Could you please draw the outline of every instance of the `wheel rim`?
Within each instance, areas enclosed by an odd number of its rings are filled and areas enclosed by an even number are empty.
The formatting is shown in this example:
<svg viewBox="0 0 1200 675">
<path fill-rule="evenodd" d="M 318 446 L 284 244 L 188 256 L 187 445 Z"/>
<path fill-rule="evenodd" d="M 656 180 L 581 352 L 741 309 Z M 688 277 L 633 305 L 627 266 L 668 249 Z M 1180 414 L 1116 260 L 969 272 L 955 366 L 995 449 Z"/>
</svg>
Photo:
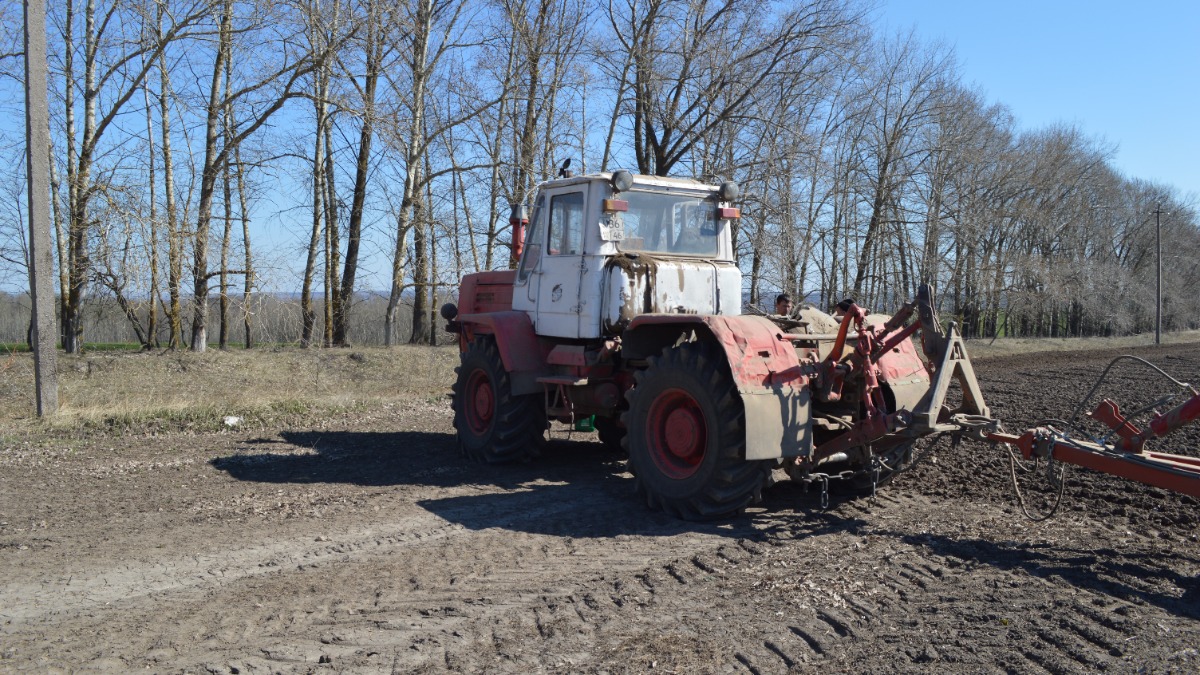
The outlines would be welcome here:
<svg viewBox="0 0 1200 675">
<path fill-rule="evenodd" d="M 685 479 L 696 473 L 704 459 L 708 442 L 708 430 L 703 411 L 695 398 L 682 389 L 668 389 L 660 394 L 652 404 L 649 413 L 647 435 L 651 458 L 663 474 L 674 479 Z"/>
<path fill-rule="evenodd" d="M 481 370 L 475 370 L 470 374 L 465 391 L 464 411 L 467 425 L 473 434 L 481 435 L 487 432 L 493 420 L 495 409 L 495 399 L 493 387 L 487 373 Z"/>
</svg>

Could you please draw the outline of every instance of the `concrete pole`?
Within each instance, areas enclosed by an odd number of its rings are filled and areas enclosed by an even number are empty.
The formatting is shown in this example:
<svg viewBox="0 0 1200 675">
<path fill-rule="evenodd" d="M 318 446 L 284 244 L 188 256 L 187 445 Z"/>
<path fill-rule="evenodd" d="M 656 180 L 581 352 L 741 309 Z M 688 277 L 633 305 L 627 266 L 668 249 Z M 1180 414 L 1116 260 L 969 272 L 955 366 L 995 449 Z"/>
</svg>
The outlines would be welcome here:
<svg viewBox="0 0 1200 675">
<path fill-rule="evenodd" d="M 49 182 L 49 122 L 48 115 L 45 4 L 40 0 L 24 0 L 24 9 L 26 122 L 29 242 L 30 287 L 34 318 L 32 329 L 35 370 L 35 384 L 38 416 L 43 417 L 55 414 L 58 408 L 58 394 L 56 356 L 56 330 L 53 280 L 53 265 L 50 241 Z"/>
<path fill-rule="evenodd" d="M 1156 303 L 1155 326 L 1155 345 L 1161 345 L 1161 315 L 1162 293 L 1161 252 L 1161 238 L 1160 217 L 1162 213 L 1160 206 L 1156 206 L 1154 213 L 1156 221 Z"/>
</svg>

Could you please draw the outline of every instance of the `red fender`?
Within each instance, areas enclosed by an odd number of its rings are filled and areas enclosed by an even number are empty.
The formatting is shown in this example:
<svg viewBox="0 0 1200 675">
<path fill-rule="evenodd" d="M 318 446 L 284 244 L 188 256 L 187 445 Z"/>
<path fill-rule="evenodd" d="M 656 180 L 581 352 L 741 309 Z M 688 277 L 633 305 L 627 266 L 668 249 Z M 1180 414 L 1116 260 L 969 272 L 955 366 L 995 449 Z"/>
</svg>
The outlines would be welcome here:
<svg viewBox="0 0 1200 675">
<path fill-rule="evenodd" d="M 651 332 L 654 326 L 668 326 L 679 329 L 670 331 L 672 343 L 675 336 L 689 324 L 701 327 L 714 338 L 723 351 L 739 390 L 761 388 L 791 383 L 801 378 L 798 356 L 790 341 L 780 339 L 781 330 L 767 318 L 749 315 L 733 316 L 720 315 L 642 314 L 633 319 L 622 336 L 627 347 L 631 346 L 638 351 L 658 351 L 649 347 L 647 340 L 639 341 L 640 337 Z"/>
<path fill-rule="evenodd" d="M 506 311 L 461 315 L 456 319 L 462 326 L 459 340 L 460 350 L 464 352 L 476 334 L 490 334 L 494 336 L 505 369 L 514 375 L 524 375 L 521 380 L 527 380 L 549 371 L 547 358 L 553 344 L 539 339 L 534 330 L 531 319 L 524 311 Z M 521 389 L 518 393 L 525 393 L 526 385 L 514 383 L 514 389 Z M 532 389 L 541 391 L 539 386 Z"/>
<path fill-rule="evenodd" d="M 808 379 L 801 371 L 798 356 L 790 341 L 782 338 L 780 329 L 767 318 L 755 316 L 644 314 L 633 319 L 622 335 L 623 349 L 631 347 L 635 356 L 647 356 L 670 344 L 690 325 L 709 334 L 723 351 L 745 408 L 745 459 L 752 460 L 811 455 L 812 445 Z"/>
</svg>

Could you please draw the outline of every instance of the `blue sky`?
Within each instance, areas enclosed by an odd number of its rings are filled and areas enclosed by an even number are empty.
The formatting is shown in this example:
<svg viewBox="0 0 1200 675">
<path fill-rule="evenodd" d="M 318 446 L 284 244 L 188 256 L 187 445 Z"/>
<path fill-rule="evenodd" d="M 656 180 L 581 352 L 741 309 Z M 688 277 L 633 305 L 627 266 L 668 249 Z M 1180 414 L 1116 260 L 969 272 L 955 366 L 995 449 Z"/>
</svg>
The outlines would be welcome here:
<svg viewBox="0 0 1200 675">
<path fill-rule="evenodd" d="M 992 101 L 1009 105 L 1022 129 L 1036 129 L 1058 122 L 1075 124 L 1085 132 L 1119 147 L 1112 163 L 1124 174 L 1176 186 L 1182 195 L 1200 197 L 1200 0 L 1146 0 L 1142 2 L 1030 0 L 985 1 L 965 0 L 881 0 L 875 19 L 881 35 L 914 29 L 923 42 L 942 41 L 955 49 L 964 83 L 977 85 Z"/>
<path fill-rule="evenodd" d="M 1112 162 L 1123 174 L 1175 186 L 1184 197 L 1200 195 L 1200 0 L 1147 0 L 1143 2 L 1032 0 L 878 0 L 873 15 L 880 35 L 914 30 L 922 42 L 940 41 L 955 49 L 963 82 L 981 89 L 990 100 L 1011 108 L 1022 128 L 1035 129 L 1059 122 L 1070 123 L 1118 148 Z M 265 212 L 290 205 L 276 194 L 255 210 L 260 217 L 255 240 L 265 268 L 269 285 L 292 286 L 307 237 L 303 211 L 289 211 L 273 216 Z M 362 288 L 387 288 L 387 242 L 372 240 L 364 255 Z M 20 100 L 6 101 L 5 112 L 20 112 Z M 17 116 L 0 123 L 23 124 Z M 387 218 L 373 226 L 389 228 Z M 23 288 L 25 281 L 18 275 L 15 285 Z M 289 180 L 284 176 L 264 180 Z M 0 289 L 6 281 L 0 273 Z"/>
</svg>

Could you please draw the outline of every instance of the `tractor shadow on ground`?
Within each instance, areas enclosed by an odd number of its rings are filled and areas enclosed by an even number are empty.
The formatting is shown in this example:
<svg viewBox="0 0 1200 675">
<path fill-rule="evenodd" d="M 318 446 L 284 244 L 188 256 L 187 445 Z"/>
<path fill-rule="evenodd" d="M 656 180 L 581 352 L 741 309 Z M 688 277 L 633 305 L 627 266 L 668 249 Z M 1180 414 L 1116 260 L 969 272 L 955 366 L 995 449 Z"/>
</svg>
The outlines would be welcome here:
<svg viewBox="0 0 1200 675">
<path fill-rule="evenodd" d="M 599 443 L 575 442 L 550 442 L 542 456 L 525 463 L 490 466 L 470 461 L 459 452 L 453 433 L 419 432 L 299 431 L 284 430 L 275 437 L 261 437 L 248 440 L 235 453 L 210 459 L 210 465 L 238 480 L 279 484 L 338 483 L 366 486 L 416 486 L 449 487 L 461 485 L 491 485 L 512 489 L 535 480 L 560 482 L 588 480 L 623 470 L 612 454 L 605 452 Z"/>
<path fill-rule="evenodd" d="M 287 484 L 340 483 L 367 486 L 412 485 L 448 485 L 464 481 L 445 468 L 456 464 L 457 457 L 453 435 L 423 432 L 353 432 L 283 431 L 276 437 L 261 437 L 247 440 L 235 453 L 211 459 L 209 465 L 241 481 Z M 438 456 L 444 461 L 433 461 Z"/>
<path fill-rule="evenodd" d="M 928 550 L 938 555 L 1004 570 L 1019 570 L 1037 578 L 1061 581 L 1083 590 L 1136 604 L 1149 604 L 1181 617 L 1200 620 L 1200 576 L 1181 574 L 1176 569 L 1193 568 L 1197 561 L 1191 556 L 1157 550 L 1144 552 L 1122 551 L 1112 548 L 1086 549 L 1011 541 L 999 542 L 976 539 L 960 539 L 939 535 L 892 532 L 876 532 Z"/>
<path fill-rule="evenodd" d="M 522 464 L 488 465 L 473 462 L 459 454 L 453 433 L 419 432 L 282 431 L 278 436 L 250 439 L 237 452 L 212 459 L 209 465 L 241 481 L 280 484 L 343 484 L 374 487 L 479 487 L 470 494 L 423 499 L 414 502 L 434 514 L 472 530 L 496 528 L 528 533 L 575 537 L 670 536 L 686 533 L 707 533 L 726 537 L 756 539 L 797 537 L 857 528 L 857 522 L 817 510 L 817 495 L 775 485 L 767 491 L 764 502 L 744 516 L 706 523 L 687 522 L 645 507 L 621 456 L 606 449 L 593 436 L 556 434 L 537 458 Z"/>
<path fill-rule="evenodd" d="M 818 501 L 815 496 L 793 491 L 780 496 L 778 488 L 772 489 L 763 502 L 742 515 L 706 522 L 689 522 L 647 507 L 641 495 L 635 491 L 633 478 L 619 464 L 605 474 L 587 480 L 559 483 L 548 473 L 511 491 L 454 496 L 419 500 L 418 505 L 440 517 L 472 530 L 501 529 L 517 532 L 579 538 L 607 538 L 625 536 L 670 536 L 694 534 L 758 541 L 793 539 L 854 530 L 864 525 L 863 521 L 812 508 Z"/>
<path fill-rule="evenodd" d="M 794 539 L 855 530 L 865 525 L 865 521 L 819 508 L 819 494 L 789 482 L 777 484 L 764 491 L 764 500 L 741 515 L 705 522 L 685 521 L 647 506 L 623 460 L 594 442 L 583 465 L 585 474 L 556 469 L 576 466 L 582 443 L 561 441 L 551 442 L 542 457 L 532 462 L 534 479 L 520 484 L 515 490 L 434 498 L 417 501 L 418 505 L 440 517 L 473 530 L 497 528 L 518 532 L 576 537 L 669 536 L 691 533 L 757 541 Z M 855 497 L 831 495 L 829 508 Z M 595 464 L 597 458 L 604 463 L 601 468 Z"/>
</svg>

